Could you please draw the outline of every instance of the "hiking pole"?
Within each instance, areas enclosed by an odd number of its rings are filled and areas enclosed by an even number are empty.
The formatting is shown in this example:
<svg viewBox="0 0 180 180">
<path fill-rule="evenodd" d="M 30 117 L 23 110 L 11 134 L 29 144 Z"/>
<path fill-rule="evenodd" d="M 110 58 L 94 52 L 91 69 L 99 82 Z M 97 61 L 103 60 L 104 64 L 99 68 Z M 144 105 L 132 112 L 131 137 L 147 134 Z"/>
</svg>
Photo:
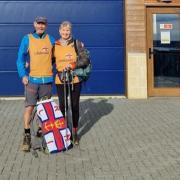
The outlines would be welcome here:
<svg viewBox="0 0 180 180">
<path fill-rule="evenodd" d="M 66 99 L 66 72 L 64 69 L 62 73 L 63 73 L 63 78 L 64 92 L 64 104 L 65 110 L 64 108 L 65 112 L 65 120 L 67 120 L 67 106 L 66 102 L 67 104 Z"/>
<path fill-rule="evenodd" d="M 73 126 L 72 111 L 72 87 L 74 86 L 70 86 L 70 82 L 71 84 L 70 79 L 72 80 L 73 77 L 70 77 L 72 74 L 70 70 L 68 70 L 67 73 L 68 73 L 67 76 L 67 83 L 68 87 L 69 99 L 69 111 L 68 109 L 70 117 L 71 118 L 67 118 L 70 119 L 71 129 L 71 133 L 73 138 Z"/>
<path fill-rule="evenodd" d="M 74 75 L 74 72 L 71 70 L 70 72 L 72 84 L 71 90 L 73 91 L 74 89 L 74 77 L 73 79 Z"/>
<path fill-rule="evenodd" d="M 36 158 L 38 158 L 37 148 L 38 149 L 35 144 L 35 139 L 36 141 L 35 134 L 34 125 L 35 121 L 34 123 L 36 115 L 37 112 L 36 109 L 34 109 L 31 116 L 30 123 L 32 132 L 33 140 L 31 144 L 31 149 L 32 155 Z"/>
<path fill-rule="evenodd" d="M 63 79 L 64 93 L 64 107 L 65 115 L 64 116 L 66 117 L 64 117 L 66 125 L 66 138 L 68 138 L 68 129 L 67 131 L 68 123 L 67 108 L 67 102 L 66 98 L 67 94 L 66 89 L 66 83 L 67 79 L 66 81 L 67 73 L 67 71 L 65 70 L 63 70 L 62 74 L 63 72 Z M 66 150 L 68 150 L 67 140 L 66 143 Z"/>
</svg>

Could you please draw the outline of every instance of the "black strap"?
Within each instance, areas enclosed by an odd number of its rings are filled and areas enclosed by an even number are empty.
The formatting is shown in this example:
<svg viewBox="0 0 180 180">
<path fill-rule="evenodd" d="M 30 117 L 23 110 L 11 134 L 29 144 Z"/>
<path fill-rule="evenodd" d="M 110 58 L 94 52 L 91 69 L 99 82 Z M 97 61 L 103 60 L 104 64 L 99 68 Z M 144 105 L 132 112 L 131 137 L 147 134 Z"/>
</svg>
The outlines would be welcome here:
<svg viewBox="0 0 180 180">
<path fill-rule="evenodd" d="M 73 38 L 72 38 L 68 41 L 67 45 L 68 45 L 74 42 Z"/>
<path fill-rule="evenodd" d="M 78 55 L 77 40 L 75 38 L 74 40 L 74 48 L 77 55 Z"/>
</svg>

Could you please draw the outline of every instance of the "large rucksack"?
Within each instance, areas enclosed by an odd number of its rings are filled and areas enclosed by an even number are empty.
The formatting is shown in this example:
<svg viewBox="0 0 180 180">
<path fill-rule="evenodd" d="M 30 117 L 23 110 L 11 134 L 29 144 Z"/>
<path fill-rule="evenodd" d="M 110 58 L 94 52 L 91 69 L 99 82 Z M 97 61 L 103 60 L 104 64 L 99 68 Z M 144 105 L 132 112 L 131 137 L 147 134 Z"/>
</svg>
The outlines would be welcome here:
<svg viewBox="0 0 180 180">
<path fill-rule="evenodd" d="M 87 81 L 89 78 L 91 73 L 92 67 L 90 56 L 90 52 L 84 47 L 83 47 L 81 42 L 77 40 L 74 40 L 74 45 L 75 51 L 77 55 L 76 69 L 74 70 L 74 74 L 77 75 L 80 81 Z"/>
</svg>

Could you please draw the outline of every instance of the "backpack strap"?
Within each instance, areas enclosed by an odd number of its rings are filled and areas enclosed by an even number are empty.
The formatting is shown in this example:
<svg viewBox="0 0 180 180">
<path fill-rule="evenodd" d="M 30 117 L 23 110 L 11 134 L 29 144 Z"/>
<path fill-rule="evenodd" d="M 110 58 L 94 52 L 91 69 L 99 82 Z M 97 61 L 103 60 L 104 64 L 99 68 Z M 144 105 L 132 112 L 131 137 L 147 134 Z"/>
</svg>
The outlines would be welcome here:
<svg viewBox="0 0 180 180">
<path fill-rule="evenodd" d="M 82 42 L 76 39 L 72 40 L 74 41 L 74 48 L 77 55 L 79 55 L 79 50 L 84 49 L 84 46 Z"/>
<path fill-rule="evenodd" d="M 78 52 L 77 41 L 78 40 L 74 39 L 74 48 L 77 55 L 78 55 Z"/>
</svg>

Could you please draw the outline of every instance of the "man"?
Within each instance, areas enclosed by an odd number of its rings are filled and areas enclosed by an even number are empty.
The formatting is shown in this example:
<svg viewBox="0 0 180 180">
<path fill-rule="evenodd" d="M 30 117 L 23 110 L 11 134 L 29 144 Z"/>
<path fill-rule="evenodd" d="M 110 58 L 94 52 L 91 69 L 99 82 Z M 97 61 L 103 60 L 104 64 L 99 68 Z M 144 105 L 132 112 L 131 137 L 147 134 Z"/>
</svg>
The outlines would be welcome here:
<svg viewBox="0 0 180 180">
<path fill-rule="evenodd" d="M 34 33 L 25 35 L 22 40 L 18 53 L 17 64 L 18 73 L 25 87 L 25 106 L 23 118 L 24 118 L 24 136 L 22 146 L 22 151 L 30 151 L 31 141 L 30 123 L 30 119 L 33 109 L 37 102 L 37 100 L 45 96 L 51 96 L 53 78 L 52 65 L 52 50 L 56 40 L 45 32 L 47 27 L 47 21 L 46 17 L 36 17 L 34 24 L 35 29 Z M 29 57 L 29 65 L 30 69 L 28 75 L 27 68 L 27 57 Z"/>
</svg>

